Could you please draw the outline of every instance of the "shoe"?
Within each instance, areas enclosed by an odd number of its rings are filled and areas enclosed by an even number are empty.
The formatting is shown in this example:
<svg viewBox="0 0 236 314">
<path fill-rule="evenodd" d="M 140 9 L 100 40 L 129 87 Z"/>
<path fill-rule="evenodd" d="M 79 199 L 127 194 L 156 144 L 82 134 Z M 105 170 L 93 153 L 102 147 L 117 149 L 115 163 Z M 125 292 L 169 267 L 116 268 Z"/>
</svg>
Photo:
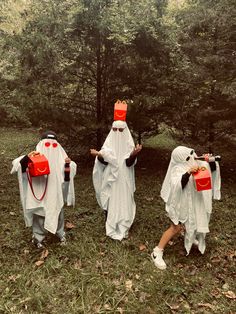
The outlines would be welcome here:
<svg viewBox="0 0 236 314">
<path fill-rule="evenodd" d="M 38 242 L 36 243 L 35 244 L 38 249 L 44 248 L 43 244 L 39 242 Z"/>
<path fill-rule="evenodd" d="M 66 238 L 64 235 L 61 239 L 60 237 L 60 245 L 64 246 L 65 244 L 66 246 Z"/>
<path fill-rule="evenodd" d="M 166 265 L 165 261 L 163 259 L 163 250 L 159 249 L 160 248 L 155 248 L 151 254 L 151 257 L 156 267 L 162 270 L 166 269 L 167 266 Z"/>
<path fill-rule="evenodd" d="M 34 234 L 32 237 L 32 241 L 31 242 L 39 249 L 44 248 L 44 245 L 40 242 L 35 239 Z"/>
</svg>

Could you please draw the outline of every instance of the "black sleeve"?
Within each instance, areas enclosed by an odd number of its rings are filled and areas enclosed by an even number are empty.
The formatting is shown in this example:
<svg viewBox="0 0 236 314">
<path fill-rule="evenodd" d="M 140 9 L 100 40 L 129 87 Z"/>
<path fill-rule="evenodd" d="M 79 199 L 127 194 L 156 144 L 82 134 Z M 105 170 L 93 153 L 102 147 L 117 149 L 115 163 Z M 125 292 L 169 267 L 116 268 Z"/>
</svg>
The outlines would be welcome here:
<svg viewBox="0 0 236 314">
<path fill-rule="evenodd" d="M 21 166 L 23 174 L 25 171 L 26 173 L 26 170 L 28 166 L 29 159 L 28 155 L 25 155 L 20 161 Z"/>
<path fill-rule="evenodd" d="M 211 172 L 215 171 L 216 169 L 216 164 L 213 160 L 213 162 L 209 162 L 210 168 L 211 168 Z"/>
<path fill-rule="evenodd" d="M 130 155 L 130 157 L 126 159 L 126 165 L 127 167 L 131 167 L 134 163 L 137 157 L 136 155 Z"/>
<path fill-rule="evenodd" d="M 186 173 L 182 175 L 181 181 L 182 189 L 184 189 L 184 188 L 188 182 L 189 180 L 190 175 L 187 171 Z"/>
<path fill-rule="evenodd" d="M 70 180 L 70 171 L 69 171 L 65 171 L 64 174 L 64 180 L 65 182 L 69 182 Z M 70 168 L 70 163 L 65 163 L 65 168 L 67 168 L 69 170 Z"/>
<path fill-rule="evenodd" d="M 108 165 L 108 162 L 104 161 L 104 158 L 102 156 L 98 156 L 98 160 L 105 165 Z"/>
</svg>

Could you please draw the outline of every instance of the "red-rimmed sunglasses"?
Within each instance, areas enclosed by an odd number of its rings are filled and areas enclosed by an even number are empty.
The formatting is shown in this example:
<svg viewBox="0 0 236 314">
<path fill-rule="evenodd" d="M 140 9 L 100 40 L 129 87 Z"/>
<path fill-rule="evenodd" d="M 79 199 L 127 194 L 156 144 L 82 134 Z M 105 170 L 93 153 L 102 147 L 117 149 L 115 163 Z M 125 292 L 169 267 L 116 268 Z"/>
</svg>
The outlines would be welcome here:
<svg viewBox="0 0 236 314">
<path fill-rule="evenodd" d="M 45 142 L 45 147 L 48 147 L 46 148 L 50 147 L 51 144 L 53 148 L 55 148 L 59 145 L 56 143 Z"/>
<path fill-rule="evenodd" d="M 123 132 L 124 130 L 124 128 L 119 128 L 113 127 L 112 129 L 115 133 L 118 129 L 119 132 Z"/>
</svg>

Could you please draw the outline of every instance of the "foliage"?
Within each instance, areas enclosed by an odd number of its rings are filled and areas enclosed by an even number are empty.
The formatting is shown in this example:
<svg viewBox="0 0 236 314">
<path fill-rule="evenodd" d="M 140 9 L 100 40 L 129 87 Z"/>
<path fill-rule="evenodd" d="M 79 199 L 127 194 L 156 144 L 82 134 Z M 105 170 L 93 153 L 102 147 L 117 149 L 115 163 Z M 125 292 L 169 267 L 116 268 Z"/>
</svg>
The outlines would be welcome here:
<svg viewBox="0 0 236 314">
<path fill-rule="evenodd" d="M 176 107 L 176 116 L 171 118 L 175 123 L 176 127 L 182 130 L 184 136 L 189 131 L 194 141 L 207 141 L 212 142 L 224 139 L 226 134 L 231 134 L 233 126 L 235 122 L 236 115 L 234 103 L 236 94 L 232 91 L 235 84 L 235 71 L 233 65 L 235 61 L 234 40 L 232 35 L 233 31 L 234 19 L 232 13 L 234 8 L 234 4 L 231 0 L 221 1 L 188 1 L 188 4 L 184 6 L 182 10 L 178 10 L 174 13 L 177 29 L 176 33 L 178 46 L 175 56 L 177 66 L 174 70 L 173 77 L 175 81 Z M 184 125 L 181 121 L 185 121 Z"/>
<path fill-rule="evenodd" d="M 1 3 L 0 28 L 0 50 L 2 58 L 0 64 L 0 111 L 2 115 L 1 125 L 31 126 L 51 129 L 64 134 L 65 138 L 69 138 L 75 148 L 81 145 L 85 148 L 89 143 L 99 149 L 112 121 L 114 102 L 118 99 L 126 99 L 129 104 L 128 122 L 137 137 L 158 134 L 159 124 L 163 122 L 177 130 L 181 140 L 191 139 L 192 143 L 202 142 L 214 145 L 218 141 L 235 141 L 234 126 L 236 116 L 234 103 L 235 99 L 235 78 L 234 61 L 235 57 L 233 31 L 234 19 L 233 14 L 234 4 L 233 0 L 203 1 L 199 0 L 189 1 L 145 0 L 140 1 L 108 0 L 53 0 L 49 1 L 29 0 L 5 0 Z"/>
</svg>

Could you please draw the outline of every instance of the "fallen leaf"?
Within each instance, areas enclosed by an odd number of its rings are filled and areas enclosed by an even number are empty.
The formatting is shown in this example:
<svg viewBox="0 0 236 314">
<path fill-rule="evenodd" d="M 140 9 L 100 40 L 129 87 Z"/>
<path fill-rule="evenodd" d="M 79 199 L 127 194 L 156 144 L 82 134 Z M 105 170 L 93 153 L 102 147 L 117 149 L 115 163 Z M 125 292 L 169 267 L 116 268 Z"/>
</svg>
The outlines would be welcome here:
<svg viewBox="0 0 236 314">
<path fill-rule="evenodd" d="M 96 261 L 96 268 L 98 269 L 102 269 L 103 263 L 102 265 L 102 261 Z"/>
<path fill-rule="evenodd" d="M 47 257 L 49 253 L 50 252 L 46 249 L 44 249 L 41 254 L 40 259 L 41 260 L 45 260 Z"/>
<path fill-rule="evenodd" d="M 120 281 L 117 279 L 115 279 L 111 282 L 117 287 L 121 286 L 120 285 Z"/>
<path fill-rule="evenodd" d="M 216 308 L 211 304 L 209 303 L 198 303 L 197 305 L 200 307 L 204 307 L 209 308 L 213 310 Z"/>
<path fill-rule="evenodd" d="M 35 265 L 38 267 L 42 265 L 43 263 L 44 265 L 44 261 L 43 260 L 39 260 L 35 262 Z"/>
<path fill-rule="evenodd" d="M 231 251 L 233 250 L 229 251 L 226 253 L 226 257 L 230 260 L 234 260 L 232 259 L 236 258 L 236 251 Z"/>
<path fill-rule="evenodd" d="M 179 309 L 180 305 L 178 304 L 174 304 L 172 305 L 166 302 L 165 302 L 168 307 L 172 310 L 175 310 Z"/>
<path fill-rule="evenodd" d="M 126 280 L 125 284 L 126 290 L 127 291 L 131 291 L 132 290 L 132 286 L 133 286 L 132 280 Z"/>
<path fill-rule="evenodd" d="M 232 299 L 236 299 L 236 296 L 234 292 L 229 290 L 230 291 L 224 292 L 222 292 L 227 298 Z"/>
<path fill-rule="evenodd" d="M 186 311 L 190 311 L 190 305 L 186 302 L 184 302 L 183 305 L 182 305 L 185 310 L 186 308 Z"/>
<path fill-rule="evenodd" d="M 12 275 L 8 277 L 8 280 L 13 281 L 15 282 L 17 279 L 21 277 L 21 275 L 19 274 L 15 275 Z"/>
<path fill-rule="evenodd" d="M 73 223 L 67 222 L 66 221 L 65 227 L 68 229 L 72 229 L 76 227 Z"/>
<path fill-rule="evenodd" d="M 229 286 L 226 282 L 222 287 L 223 290 L 229 290 Z"/>
<path fill-rule="evenodd" d="M 95 305 L 94 308 L 94 313 L 100 313 L 101 307 L 100 305 Z"/>
<path fill-rule="evenodd" d="M 77 260 L 74 265 L 74 269 L 78 269 L 77 270 L 81 269 L 82 265 L 81 260 Z"/>
<path fill-rule="evenodd" d="M 221 262 L 221 258 L 217 256 L 213 256 L 211 259 L 211 262 L 214 263 L 220 263 Z"/>
<path fill-rule="evenodd" d="M 142 251 L 146 250 L 147 248 L 145 244 L 140 244 L 139 246 L 139 250 Z"/>
<path fill-rule="evenodd" d="M 104 307 L 106 310 L 110 310 L 111 308 L 111 306 L 109 304 L 105 304 Z"/>
<path fill-rule="evenodd" d="M 217 273 L 216 276 L 217 279 L 225 281 L 224 280 L 224 275 L 223 275 L 219 273 Z"/>
<path fill-rule="evenodd" d="M 150 298 L 150 294 L 149 294 L 145 292 L 140 292 L 139 300 L 140 302 L 144 302 L 149 296 Z"/>
<path fill-rule="evenodd" d="M 20 301 L 20 304 L 22 304 L 31 300 L 31 298 L 29 297 L 26 298 Z"/>
<path fill-rule="evenodd" d="M 213 289 L 211 292 L 211 295 L 216 298 L 220 298 L 221 296 L 221 294 L 219 293 L 221 293 L 219 288 L 215 288 L 217 289 Z"/>
</svg>

